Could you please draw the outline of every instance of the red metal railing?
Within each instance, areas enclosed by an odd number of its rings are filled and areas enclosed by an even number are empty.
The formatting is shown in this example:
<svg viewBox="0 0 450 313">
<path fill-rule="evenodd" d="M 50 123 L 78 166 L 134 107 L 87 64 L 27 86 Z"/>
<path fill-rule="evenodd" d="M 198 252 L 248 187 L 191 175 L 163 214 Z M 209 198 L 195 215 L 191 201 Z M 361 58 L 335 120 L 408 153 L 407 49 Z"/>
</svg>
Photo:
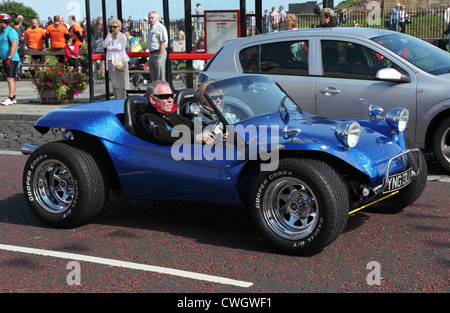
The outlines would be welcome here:
<svg viewBox="0 0 450 313">
<path fill-rule="evenodd" d="M 189 60 L 202 59 L 207 60 L 212 58 L 214 54 L 210 53 L 195 53 L 197 52 L 187 53 L 178 52 L 176 53 L 170 53 L 169 55 L 169 59 L 172 60 Z M 149 52 L 127 52 L 128 56 L 133 57 L 147 57 L 149 56 Z M 92 57 L 93 60 L 98 60 L 105 59 L 106 54 L 93 54 Z"/>
</svg>

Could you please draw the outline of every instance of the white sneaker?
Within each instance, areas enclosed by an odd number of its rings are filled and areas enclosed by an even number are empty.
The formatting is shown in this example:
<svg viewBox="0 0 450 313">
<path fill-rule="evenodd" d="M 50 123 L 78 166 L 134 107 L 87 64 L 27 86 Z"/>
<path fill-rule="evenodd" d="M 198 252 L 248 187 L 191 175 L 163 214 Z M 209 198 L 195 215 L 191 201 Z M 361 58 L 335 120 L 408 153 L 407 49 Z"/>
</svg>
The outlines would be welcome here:
<svg viewBox="0 0 450 313">
<path fill-rule="evenodd" d="M 14 105 L 16 104 L 16 100 L 14 100 L 16 99 L 12 100 L 9 98 L 8 98 L 0 103 L 2 104 L 0 105 L 5 106 L 9 106 Z"/>
</svg>

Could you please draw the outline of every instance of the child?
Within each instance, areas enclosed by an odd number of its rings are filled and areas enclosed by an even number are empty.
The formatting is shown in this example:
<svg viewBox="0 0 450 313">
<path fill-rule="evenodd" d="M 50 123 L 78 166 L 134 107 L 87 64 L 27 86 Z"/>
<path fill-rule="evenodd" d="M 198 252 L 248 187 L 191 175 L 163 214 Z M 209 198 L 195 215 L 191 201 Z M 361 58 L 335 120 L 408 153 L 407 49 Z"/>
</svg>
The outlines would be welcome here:
<svg viewBox="0 0 450 313">
<path fill-rule="evenodd" d="M 67 42 L 65 46 L 65 51 L 64 60 L 68 65 L 78 69 L 78 72 L 81 72 L 81 65 L 80 56 L 78 55 L 79 49 L 79 45 L 74 37 L 70 37 Z"/>
</svg>

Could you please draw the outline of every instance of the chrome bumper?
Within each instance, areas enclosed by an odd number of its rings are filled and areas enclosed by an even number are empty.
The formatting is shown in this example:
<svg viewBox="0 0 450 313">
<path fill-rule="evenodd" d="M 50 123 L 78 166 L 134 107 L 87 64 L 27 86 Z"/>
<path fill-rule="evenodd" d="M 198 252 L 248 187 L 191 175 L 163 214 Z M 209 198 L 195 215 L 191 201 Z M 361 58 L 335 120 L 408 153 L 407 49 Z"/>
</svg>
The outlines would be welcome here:
<svg viewBox="0 0 450 313">
<path fill-rule="evenodd" d="M 415 152 L 418 158 L 417 171 L 416 173 L 413 169 L 411 178 L 415 177 L 419 175 L 422 169 L 422 159 L 420 156 L 420 149 L 416 148 L 412 148 L 414 149 L 409 149 L 395 156 L 388 161 L 385 177 L 382 184 L 374 188 L 374 190 L 377 194 L 382 193 L 386 193 L 386 190 L 388 186 L 388 180 L 390 171 L 391 163 L 396 159 L 404 156 L 410 153 Z"/>
</svg>

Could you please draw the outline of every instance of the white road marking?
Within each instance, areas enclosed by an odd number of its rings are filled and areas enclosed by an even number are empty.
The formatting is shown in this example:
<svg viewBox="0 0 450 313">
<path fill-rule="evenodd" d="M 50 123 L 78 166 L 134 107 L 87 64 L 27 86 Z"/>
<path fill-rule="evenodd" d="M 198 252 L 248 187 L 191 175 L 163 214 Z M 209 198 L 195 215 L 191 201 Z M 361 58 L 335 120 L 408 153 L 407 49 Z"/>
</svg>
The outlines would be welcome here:
<svg viewBox="0 0 450 313">
<path fill-rule="evenodd" d="M 253 285 L 253 283 L 215 276 L 186 271 L 167 268 L 163 267 L 144 264 L 123 261 L 111 259 L 90 256 L 70 253 L 24 247 L 0 244 L 0 250 L 4 250 L 8 251 L 39 255 L 72 260 L 83 261 L 117 267 L 120 267 L 143 271 L 154 272 L 164 274 L 205 281 L 247 288 Z"/>
<path fill-rule="evenodd" d="M 0 149 L 0 154 L 9 155 L 21 155 L 23 154 L 19 151 L 2 150 L 1 150 Z"/>
</svg>

